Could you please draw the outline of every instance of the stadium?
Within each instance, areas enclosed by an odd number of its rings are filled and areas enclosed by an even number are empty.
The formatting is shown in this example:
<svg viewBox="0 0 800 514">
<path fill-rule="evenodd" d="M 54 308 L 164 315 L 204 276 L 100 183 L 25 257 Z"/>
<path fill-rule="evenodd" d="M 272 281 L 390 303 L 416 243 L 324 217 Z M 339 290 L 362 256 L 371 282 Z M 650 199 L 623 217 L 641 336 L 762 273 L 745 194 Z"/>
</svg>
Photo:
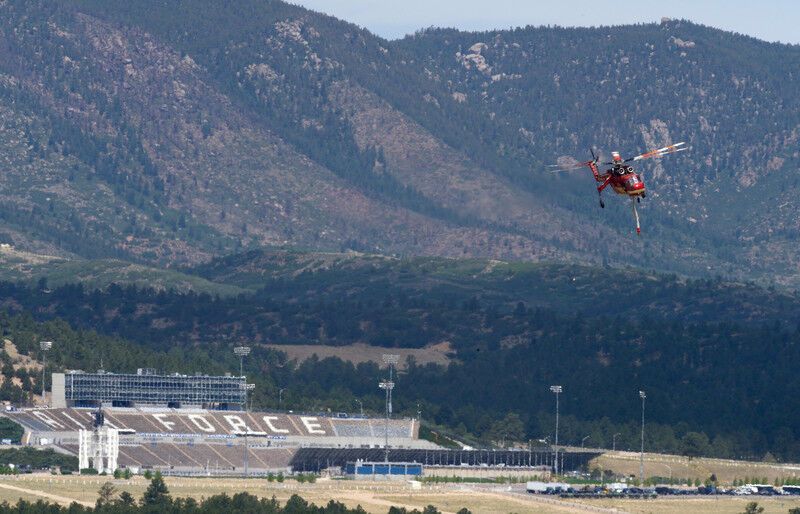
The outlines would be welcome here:
<svg viewBox="0 0 800 514">
<path fill-rule="evenodd" d="M 81 431 L 92 431 L 97 413 L 101 411 L 105 426 L 118 432 L 118 467 L 137 471 L 150 469 L 176 475 L 256 475 L 345 469 L 349 463 L 387 461 L 404 465 L 386 469 L 413 469 L 415 474 L 427 467 L 494 467 L 547 470 L 553 466 L 553 451 L 549 448 L 506 450 L 446 449 L 419 437 L 419 421 L 411 418 L 393 419 L 323 414 L 252 411 L 244 410 L 247 389 L 245 376 L 159 375 L 147 369 L 134 374 L 92 373 L 75 372 L 52 374 L 53 391 L 50 408 L 10 409 L 2 414 L 24 427 L 23 444 L 78 456 Z M 560 466 L 565 470 L 578 469 L 598 454 L 591 451 L 560 454 Z"/>
</svg>

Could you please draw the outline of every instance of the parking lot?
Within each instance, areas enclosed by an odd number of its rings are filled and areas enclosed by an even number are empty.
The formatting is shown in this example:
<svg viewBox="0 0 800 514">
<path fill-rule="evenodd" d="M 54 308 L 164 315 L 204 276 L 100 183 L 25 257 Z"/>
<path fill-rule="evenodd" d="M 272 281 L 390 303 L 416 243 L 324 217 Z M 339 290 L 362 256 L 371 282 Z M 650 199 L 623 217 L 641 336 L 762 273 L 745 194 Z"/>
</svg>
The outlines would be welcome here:
<svg viewBox="0 0 800 514">
<path fill-rule="evenodd" d="M 563 483 L 530 482 L 526 483 L 526 493 L 553 496 L 566 499 L 574 498 L 579 499 L 652 499 L 660 497 L 717 496 L 759 496 L 763 497 L 782 496 L 794 496 L 800 498 L 800 486 L 776 486 L 765 484 L 750 484 L 734 487 L 701 486 L 697 487 L 678 487 L 668 486 L 642 487 L 630 486 L 620 483 L 601 485 L 572 485 Z"/>
</svg>

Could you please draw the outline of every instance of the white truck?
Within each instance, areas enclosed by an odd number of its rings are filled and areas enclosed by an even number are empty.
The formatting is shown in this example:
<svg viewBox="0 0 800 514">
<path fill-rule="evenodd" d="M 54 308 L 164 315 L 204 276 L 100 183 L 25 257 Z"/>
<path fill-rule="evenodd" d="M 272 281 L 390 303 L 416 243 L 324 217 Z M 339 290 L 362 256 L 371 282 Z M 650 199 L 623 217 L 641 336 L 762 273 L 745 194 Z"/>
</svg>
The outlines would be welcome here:
<svg viewBox="0 0 800 514">
<path fill-rule="evenodd" d="M 567 483 L 532 481 L 526 482 L 526 491 L 531 494 L 553 494 L 565 491 L 571 486 Z"/>
</svg>

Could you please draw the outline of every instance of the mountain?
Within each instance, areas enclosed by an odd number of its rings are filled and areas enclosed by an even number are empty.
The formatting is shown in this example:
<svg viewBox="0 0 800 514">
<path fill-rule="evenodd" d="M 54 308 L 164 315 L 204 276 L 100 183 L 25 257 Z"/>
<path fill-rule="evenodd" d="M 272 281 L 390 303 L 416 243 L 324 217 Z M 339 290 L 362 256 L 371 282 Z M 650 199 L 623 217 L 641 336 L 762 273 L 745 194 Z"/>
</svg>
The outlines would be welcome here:
<svg viewBox="0 0 800 514">
<path fill-rule="evenodd" d="M 6 199 L 0 207 L 0 238 L 22 250 L 71 258 L 119 258 L 163 266 L 192 264 L 251 247 L 288 246 L 329 251 L 354 250 L 373 253 L 619 264 L 661 269 L 696 276 L 726 276 L 797 285 L 797 190 L 799 108 L 797 94 L 800 47 L 767 43 L 683 21 L 591 29 L 534 28 L 476 33 L 431 29 L 398 41 L 387 41 L 345 22 L 275 0 L 243 0 L 234 4 L 200 0 L 69 0 L 62 2 L 8 0 L 0 4 L 0 188 Z M 566 157 L 582 158 L 593 145 L 605 156 L 613 148 L 628 153 L 685 139 L 692 150 L 643 167 L 651 193 L 642 205 L 644 237 L 634 238 L 626 201 L 608 201 L 605 211 L 598 210 L 591 178 L 582 173 L 557 177 L 543 172 L 544 164 Z"/>
<path fill-rule="evenodd" d="M 486 33 L 465 33 L 449 30 L 430 30 L 398 43 L 461 101 L 518 134 L 515 142 L 510 138 L 494 142 L 497 152 L 515 152 L 533 161 L 577 157 L 584 161 L 590 147 L 599 148 L 607 161 L 610 150 L 619 149 L 627 153 L 686 140 L 691 150 L 660 162 L 641 162 L 651 193 L 643 211 L 649 235 L 638 249 L 637 262 L 660 261 L 671 253 L 669 242 L 682 248 L 670 258 L 717 273 L 745 272 L 782 277 L 797 274 L 797 260 L 791 255 L 797 239 L 797 214 L 798 128 L 800 124 L 800 99 L 791 90 L 797 86 L 800 46 L 776 45 L 682 21 L 664 20 L 659 24 L 589 29 L 532 28 Z M 565 176 L 558 181 L 560 202 L 582 212 L 591 188 L 572 186 L 579 177 Z M 613 237 L 597 248 L 603 254 L 621 241 Z M 617 203 L 620 210 L 628 209 L 624 202 Z"/>
</svg>

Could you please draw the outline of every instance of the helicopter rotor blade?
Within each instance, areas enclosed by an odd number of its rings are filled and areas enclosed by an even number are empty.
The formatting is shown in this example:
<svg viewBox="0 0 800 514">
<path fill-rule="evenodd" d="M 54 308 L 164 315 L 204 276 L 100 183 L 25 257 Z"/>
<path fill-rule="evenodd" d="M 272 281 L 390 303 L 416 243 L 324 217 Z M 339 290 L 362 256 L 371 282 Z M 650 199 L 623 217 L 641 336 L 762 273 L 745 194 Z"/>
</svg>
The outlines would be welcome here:
<svg viewBox="0 0 800 514">
<path fill-rule="evenodd" d="M 546 171 L 552 172 L 556 172 L 571 171 L 583 168 L 588 166 L 594 161 L 588 161 L 577 163 L 571 166 L 569 165 L 560 165 L 558 164 L 548 165 L 548 170 Z"/>
<path fill-rule="evenodd" d="M 556 168 L 548 169 L 547 171 L 551 173 L 556 173 L 574 171 L 583 168 L 583 166 L 575 166 L 577 167 L 563 168 Z"/>
<path fill-rule="evenodd" d="M 657 159 L 673 153 L 676 153 L 690 149 L 688 147 L 684 147 L 682 148 L 672 149 L 668 151 L 662 152 L 646 157 L 640 157 L 640 159 L 634 159 L 637 160 L 649 158 Z"/>
<path fill-rule="evenodd" d="M 680 142 L 678 143 L 661 148 L 649 151 L 634 157 L 626 159 L 622 162 L 627 162 L 636 161 L 649 158 L 659 158 L 669 154 L 687 150 L 688 148 L 684 147 L 685 142 Z"/>
</svg>

